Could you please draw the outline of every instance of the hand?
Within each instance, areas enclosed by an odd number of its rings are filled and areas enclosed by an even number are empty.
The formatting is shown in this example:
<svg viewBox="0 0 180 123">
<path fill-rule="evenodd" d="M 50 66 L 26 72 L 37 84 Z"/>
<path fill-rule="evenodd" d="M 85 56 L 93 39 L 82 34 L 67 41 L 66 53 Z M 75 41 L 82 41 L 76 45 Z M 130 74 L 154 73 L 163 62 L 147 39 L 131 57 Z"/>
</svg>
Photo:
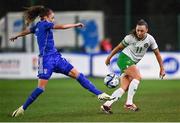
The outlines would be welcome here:
<svg viewBox="0 0 180 123">
<path fill-rule="evenodd" d="M 13 42 L 19 37 L 15 36 L 13 38 L 12 36 L 9 40 Z"/>
<path fill-rule="evenodd" d="M 165 70 L 164 69 L 160 69 L 160 75 L 159 75 L 161 79 L 163 79 L 165 75 Z"/>
<path fill-rule="evenodd" d="M 108 56 L 105 62 L 106 65 L 109 65 L 110 63 L 110 59 L 112 59 Z"/>
<path fill-rule="evenodd" d="M 77 27 L 82 28 L 84 27 L 84 24 L 82 23 L 77 23 Z"/>
</svg>

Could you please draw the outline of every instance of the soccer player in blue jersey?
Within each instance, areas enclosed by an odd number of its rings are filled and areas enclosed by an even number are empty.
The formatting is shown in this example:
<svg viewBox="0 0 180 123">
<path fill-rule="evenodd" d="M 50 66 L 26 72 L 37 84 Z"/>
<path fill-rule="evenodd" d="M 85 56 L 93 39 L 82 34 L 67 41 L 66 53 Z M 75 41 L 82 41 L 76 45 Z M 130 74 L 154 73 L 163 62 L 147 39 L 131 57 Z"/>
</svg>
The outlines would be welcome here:
<svg viewBox="0 0 180 123">
<path fill-rule="evenodd" d="M 54 12 L 50 9 L 43 6 L 34 6 L 27 8 L 27 9 L 24 13 L 25 21 L 28 26 L 31 23 L 38 17 L 40 18 L 40 21 L 38 22 L 33 26 L 29 29 L 26 29 L 10 39 L 11 41 L 15 41 L 18 38 L 32 33 L 36 35 L 39 48 L 39 61 L 38 76 L 39 80 L 38 83 L 38 87 L 34 90 L 33 91 L 27 99 L 25 103 L 16 110 L 15 110 L 11 116 L 16 117 L 25 113 L 24 112 L 28 107 L 31 104 L 35 101 L 40 94 L 44 92 L 46 86 L 53 72 L 60 73 L 71 77 L 77 80 L 80 84 L 80 85 L 94 94 L 98 96 L 98 99 L 103 100 L 111 100 L 111 97 L 105 93 L 104 93 L 96 88 L 83 74 L 78 72 L 66 59 L 62 57 L 60 53 L 57 50 L 54 45 L 54 42 L 52 29 L 66 29 L 76 27 L 82 28 L 84 26 L 82 23 L 70 24 L 66 24 L 62 25 L 58 24 L 54 24 Z"/>
</svg>

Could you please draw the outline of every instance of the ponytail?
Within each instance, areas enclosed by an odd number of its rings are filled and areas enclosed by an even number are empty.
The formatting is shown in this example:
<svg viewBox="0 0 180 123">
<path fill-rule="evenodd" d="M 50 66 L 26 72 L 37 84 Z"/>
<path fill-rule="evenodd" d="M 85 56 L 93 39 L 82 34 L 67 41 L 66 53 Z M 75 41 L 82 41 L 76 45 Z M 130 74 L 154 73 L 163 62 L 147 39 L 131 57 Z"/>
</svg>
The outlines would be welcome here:
<svg viewBox="0 0 180 123">
<path fill-rule="evenodd" d="M 44 7 L 45 6 L 31 6 L 33 7 L 24 8 L 27 10 L 24 12 L 25 24 L 28 25 L 34 21 L 38 16 L 42 19 L 44 16 L 48 15 L 50 11 L 53 11 L 49 9 Z"/>
<path fill-rule="evenodd" d="M 136 31 L 137 30 L 133 29 L 128 33 L 131 35 L 136 36 Z"/>
</svg>

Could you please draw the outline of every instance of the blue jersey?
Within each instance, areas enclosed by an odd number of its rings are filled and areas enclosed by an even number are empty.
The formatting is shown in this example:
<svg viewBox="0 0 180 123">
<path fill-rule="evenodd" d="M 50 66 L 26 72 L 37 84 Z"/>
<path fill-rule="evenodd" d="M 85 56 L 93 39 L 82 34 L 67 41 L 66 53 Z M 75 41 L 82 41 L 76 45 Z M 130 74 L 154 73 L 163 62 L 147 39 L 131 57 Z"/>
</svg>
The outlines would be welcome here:
<svg viewBox="0 0 180 123">
<path fill-rule="evenodd" d="M 54 23 L 46 21 L 47 20 L 42 20 L 44 21 L 40 21 L 35 25 L 30 28 L 30 31 L 36 35 L 37 37 L 38 45 L 40 54 L 38 55 L 43 56 L 53 54 L 56 52 L 57 52 L 57 50 L 54 45 L 53 33 L 52 31 L 54 24 Z"/>
<path fill-rule="evenodd" d="M 30 28 L 30 31 L 36 35 L 38 43 L 40 55 L 39 53 L 39 60 L 38 65 L 39 63 L 38 72 L 38 77 L 41 79 L 49 79 L 51 76 L 53 72 L 60 73 L 64 73 L 62 74 L 68 75 L 71 70 L 74 67 L 64 58 L 62 58 L 61 54 L 57 52 L 57 50 L 54 45 L 53 33 L 52 31 L 54 24 L 45 20 L 41 21 L 40 21 L 35 25 Z"/>
</svg>

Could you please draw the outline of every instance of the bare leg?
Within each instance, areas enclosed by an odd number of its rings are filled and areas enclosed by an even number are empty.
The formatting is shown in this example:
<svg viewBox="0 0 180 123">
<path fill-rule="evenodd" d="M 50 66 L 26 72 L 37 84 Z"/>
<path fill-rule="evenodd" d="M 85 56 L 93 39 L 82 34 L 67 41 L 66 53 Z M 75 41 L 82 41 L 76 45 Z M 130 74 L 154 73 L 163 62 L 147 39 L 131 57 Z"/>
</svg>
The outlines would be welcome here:
<svg viewBox="0 0 180 123">
<path fill-rule="evenodd" d="M 141 79 L 141 76 L 139 71 L 135 65 L 128 67 L 125 71 L 126 74 L 133 78 L 129 85 L 127 99 L 125 107 L 129 109 L 134 111 L 138 110 L 138 109 L 134 103 L 133 102 L 133 98 L 136 92 Z"/>
<path fill-rule="evenodd" d="M 115 97 L 115 99 L 110 101 L 107 101 L 103 104 L 106 106 L 110 106 L 119 99 L 121 98 L 121 97 L 125 92 L 128 88 L 129 85 L 131 81 L 130 77 L 127 75 L 122 75 L 120 79 L 121 79 L 121 83 L 120 88 L 119 88 L 113 92 L 111 96 L 114 97 Z"/>
</svg>

